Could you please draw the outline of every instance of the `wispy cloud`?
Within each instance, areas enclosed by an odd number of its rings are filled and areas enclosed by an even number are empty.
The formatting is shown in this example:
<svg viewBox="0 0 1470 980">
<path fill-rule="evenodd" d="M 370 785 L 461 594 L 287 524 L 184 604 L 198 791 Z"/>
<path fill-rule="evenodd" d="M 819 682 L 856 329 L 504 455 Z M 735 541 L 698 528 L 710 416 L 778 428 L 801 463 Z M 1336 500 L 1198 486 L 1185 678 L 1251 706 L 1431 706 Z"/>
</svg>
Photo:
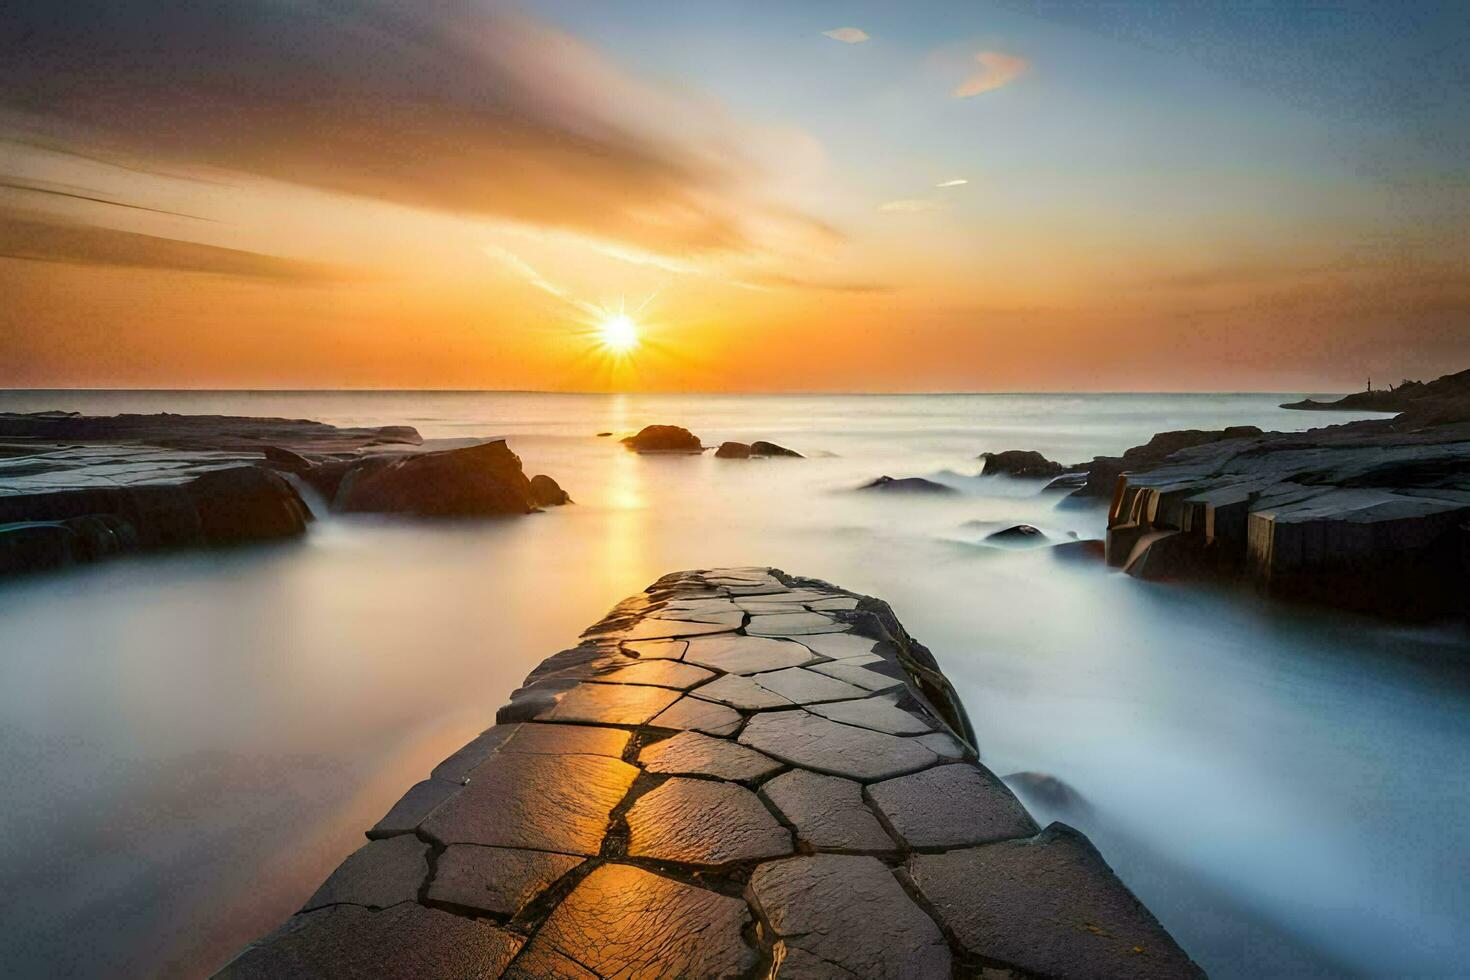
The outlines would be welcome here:
<svg viewBox="0 0 1470 980">
<path fill-rule="evenodd" d="M 822 32 L 824 36 L 849 44 L 858 44 L 870 40 L 870 35 L 861 29 L 854 27 L 841 27 L 835 29 Z"/>
<path fill-rule="evenodd" d="M 81 265 L 144 268 L 303 283 L 336 281 L 357 278 L 347 270 L 318 263 L 65 221 L 52 216 L 0 209 L 0 258 Z"/>
<path fill-rule="evenodd" d="M 975 61 L 982 67 L 969 75 L 953 90 L 952 95 L 957 98 L 966 98 L 998 89 L 1010 83 L 1029 70 L 1030 62 L 1024 58 L 995 51 L 982 51 L 975 55 Z"/>
<path fill-rule="evenodd" d="M 935 185 L 936 188 L 950 188 L 965 185 L 969 183 L 968 179 L 962 178 L 957 178 L 940 182 Z"/>
<path fill-rule="evenodd" d="M 887 202 L 879 206 L 878 210 L 885 212 L 920 212 L 936 210 L 942 206 L 939 201 L 927 198 L 901 199 Z"/>
<path fill-rule="evenodd" d="M 0 39 L 0 111 L 9 110 L 72 148 L 159 165 L 232 171 L 417 207 L 563 229 L 665 255 L 680 257 L 765 250 L 771 228 L 784 240 L 830 240 L 830 228 L 767 203 L 790 160 L 814 158 L 810 136 L 742 122 L 715 101 L 638 79 L 570 35 L 513 12 L 497 0 L 437 0 L 412 5 L 363 0 L 292 4 L 261 0 L 192 4 L 123 0 L 89 6 L 87 17 L 60 16 L 53 0 L 9 0 Z"/>
</svg>

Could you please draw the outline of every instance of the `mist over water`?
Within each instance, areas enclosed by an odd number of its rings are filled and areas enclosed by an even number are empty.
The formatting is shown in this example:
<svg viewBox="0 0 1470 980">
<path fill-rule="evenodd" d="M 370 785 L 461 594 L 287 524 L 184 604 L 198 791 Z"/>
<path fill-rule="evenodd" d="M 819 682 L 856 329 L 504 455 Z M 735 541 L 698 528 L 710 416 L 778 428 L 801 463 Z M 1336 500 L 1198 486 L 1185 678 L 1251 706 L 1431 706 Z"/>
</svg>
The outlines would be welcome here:
<svg viewBox="0 0 1470 980">
<path fill-rule="evenodd" d="M 956 683 L 979 734 L 982 758 L 996 773 L 1041 772 L 1066 781 L 1081 801 L 1060 808 L 1021 792 L 1039 820 L 1060 819 L 1086 830 L 1128 884 L 1214 977 L 1461 974 L 1470 948 L 1469 822 L 1470 641 L 1459 626 L 1411 628 L 1264 602 L 1246 590 L 1147 584 L 1035 550 L 1004 550 L 980 543 L 988 529 L 1025 521 L 1059 540 L 1102 535 L 1100 510 L 1060 510 L 1032 484 L 976 476 L 979 452 L 1024 447 L 1069 462 L 1120 451 L 1166 429 L 1246 424 L 1293 430 L 1352 418 L 1279 411 L 1276 395 L 816 396 L 786 397 L 372 393 L 0 393 L 0 410 L 175 411 L 306 417 L 344 425 L 413 424 L 429 439 L 506 435 L 530 472 L 554 475 L 577 504 L 524 519 L 437 523 L 329 516 L 302 541 L 226 552 L 153 556 L 0 584 L 0 888 L 25 900 L 0 903 L 0 948 L 17 975 L 199 975 L 287 916 L 411 783 L 482 728 L 525 674 L 624 597 L 672 569 L 770 564 L 885 598 Z M 682 423 L 709 443 L 766 438 L 810 455 L 806 461 L 635 456 L 595 432 Z M 849 488 L 883 474 L 939 478 L 964 491 L 947 499 L 853 494 Z"/>
</svg>

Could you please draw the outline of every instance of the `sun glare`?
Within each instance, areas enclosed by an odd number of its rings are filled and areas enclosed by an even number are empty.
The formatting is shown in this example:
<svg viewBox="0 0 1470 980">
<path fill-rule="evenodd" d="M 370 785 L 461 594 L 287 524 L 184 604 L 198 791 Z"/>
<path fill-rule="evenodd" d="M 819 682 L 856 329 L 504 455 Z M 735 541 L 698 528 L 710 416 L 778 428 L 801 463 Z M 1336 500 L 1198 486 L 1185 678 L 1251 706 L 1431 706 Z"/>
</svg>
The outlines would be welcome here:
<svg viewBox="0 0 1470 980">
<path fill-rule="evenodd" d="M 637 326 L 629 316 L 620 312 L 603 321 L 598 328 L 599 341 L 605 349 L 617 354 L 627 354 L 637 347 L 639 339 Z"/>
</svg>

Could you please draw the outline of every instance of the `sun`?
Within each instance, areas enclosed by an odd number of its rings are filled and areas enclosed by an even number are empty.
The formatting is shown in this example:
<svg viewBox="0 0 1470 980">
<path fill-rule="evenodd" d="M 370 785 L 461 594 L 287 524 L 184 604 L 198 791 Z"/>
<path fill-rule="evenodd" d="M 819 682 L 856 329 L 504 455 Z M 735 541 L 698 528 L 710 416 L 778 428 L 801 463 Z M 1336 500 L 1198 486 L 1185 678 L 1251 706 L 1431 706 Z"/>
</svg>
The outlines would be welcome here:
<svg viewBox="0 0 1470 980">
<path fill-rule="evenodd" d="M 629 354 L 638 346 L 639 340 L 638 327 L 630 317 L 623 313 L 618 313 L 602 321 L 597 328 L 599 342 L 607 350 L 615 354 Z"/>
</svg>

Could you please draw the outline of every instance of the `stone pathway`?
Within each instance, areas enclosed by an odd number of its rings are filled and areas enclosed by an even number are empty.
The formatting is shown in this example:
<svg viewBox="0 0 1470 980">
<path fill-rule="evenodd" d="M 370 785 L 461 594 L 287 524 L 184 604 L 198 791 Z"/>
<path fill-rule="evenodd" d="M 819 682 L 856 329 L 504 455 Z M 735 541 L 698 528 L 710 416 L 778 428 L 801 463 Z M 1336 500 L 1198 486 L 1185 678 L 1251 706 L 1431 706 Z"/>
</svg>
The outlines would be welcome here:
<svg viewBox="0 0 1470 980">
<path fill-rule="evenodd" d="M 545 660 L 497 716 L 497 723 L 411 788 L 293 918 L 225 966 L 222 977 L 743 977 L 844 978 L 1195 977 L 1203 975 L 1080 833 L 1057 823 L 1041 831 L 1014 796 L 975 756 L 972 726 L 930 652 L 906 634 L 885 603 L 763 567 L 674 573 L 620 604 L 575 647 Z"/>
</svg>

